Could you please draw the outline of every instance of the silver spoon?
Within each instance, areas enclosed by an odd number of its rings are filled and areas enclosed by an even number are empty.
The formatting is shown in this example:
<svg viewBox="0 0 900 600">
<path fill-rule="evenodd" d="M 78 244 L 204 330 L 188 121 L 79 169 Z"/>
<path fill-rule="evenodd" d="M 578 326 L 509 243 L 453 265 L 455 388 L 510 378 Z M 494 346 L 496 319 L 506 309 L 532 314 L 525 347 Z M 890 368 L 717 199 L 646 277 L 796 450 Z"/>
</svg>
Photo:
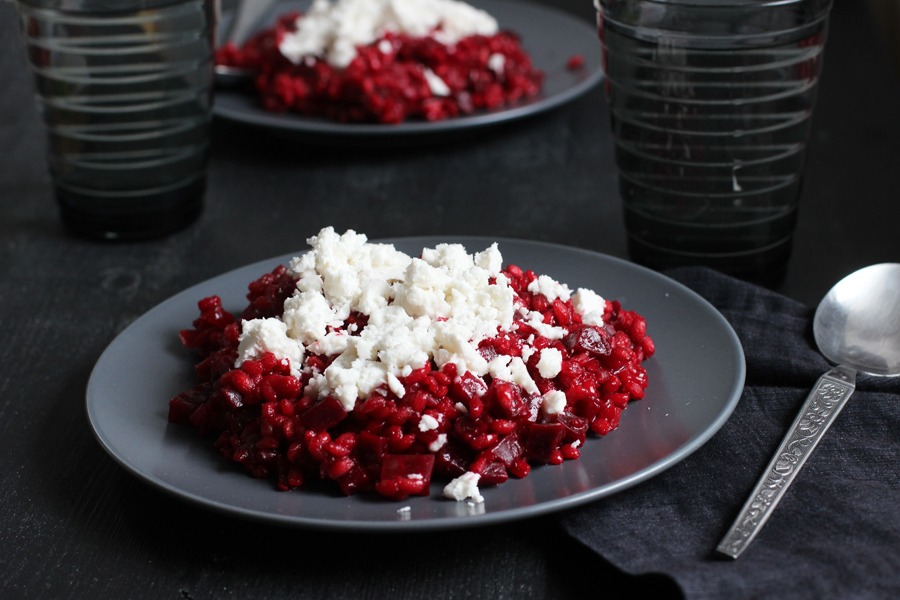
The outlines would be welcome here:
<svg viewBox="0 0 900 600">
<path fill-rule="evenodd" d="M 845 277 L 830 290 L 816 310 L 813 323 L 815 341 L 822 354 L 836 366 L 821 377 L 809 395 L 790 429 L 734 523 L 717 548 L 717 552 L 736 559 L 757 535 L 815 447 L 854 391 L 857 372 L 882 376 L 900 376 L 900 263 L 886 263 L 866 267 Z"/>
</svg>

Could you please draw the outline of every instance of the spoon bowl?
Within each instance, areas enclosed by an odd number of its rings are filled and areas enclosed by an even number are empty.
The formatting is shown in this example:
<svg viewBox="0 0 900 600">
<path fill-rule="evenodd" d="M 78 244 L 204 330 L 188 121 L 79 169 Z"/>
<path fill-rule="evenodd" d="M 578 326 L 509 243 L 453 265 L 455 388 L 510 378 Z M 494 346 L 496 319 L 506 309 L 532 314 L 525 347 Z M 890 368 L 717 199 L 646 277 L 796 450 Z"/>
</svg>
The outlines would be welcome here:
<svg viewBox="0 0 900 600">
<path fill-rule="evenodd" d="M 814 316 L 813 331 L 816 344 L 822 354 L 836 366 L 821 376 L 807 398 L 794 422 L 738 516 L 717 548 L 718 553 L 736 559 L 756 536 L 814 449 L 854 391 L 857 373 L 880 376 L 900 376 L 900 263 L 884 263 L 864 268 L 849 275 L 836 284 L 821 301 Z"/>
<path fill-rule="evenodd" d="M 883 376 L 900 376 L 900 264 L 886 263 L 867 267 L 849 275 L 835 286 L 825 297 L 817 309 L 813 325 L 814 336 L 820 352 L 832 363 L 848 366 L 862 373 Z"/>
</svg>

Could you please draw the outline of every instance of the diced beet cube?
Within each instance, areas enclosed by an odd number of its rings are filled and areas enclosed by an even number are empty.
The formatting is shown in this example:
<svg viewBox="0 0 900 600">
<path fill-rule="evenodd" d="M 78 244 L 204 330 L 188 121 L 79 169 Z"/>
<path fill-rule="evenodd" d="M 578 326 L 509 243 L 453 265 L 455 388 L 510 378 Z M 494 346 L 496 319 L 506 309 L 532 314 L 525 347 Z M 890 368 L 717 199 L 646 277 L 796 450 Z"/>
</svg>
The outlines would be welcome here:
<svg viewBox="0 0 900 600">
<path fill-rule="evenodd" d="M 518 433 L 514 432 L 501 439 L 490 451 L 493 456 L 507 467 L 512 465 L 523 456 L 524 450 L 523 446 L 520 442 Z"/>
<path fill-rule="evenodd" d="M 567 334 L 563 341 L 567 348 L 574 352 L 589 352 L 598 355 L 606 355 L 610 354 L 612 348 L 611 339 L 611 334 L 606 329 L 590 325 L 583 325 L 574 329 Z"/>
<path fill-rule="evenodd" d="M 486 462 L 478 471 L 480 475 L 479 485 L 489 486 L 502 484 L 508 480 L 509 476 L 506 466 L 500 461 Z"/>
<path fill-rule="evenodd" d="M 399 454 L 386 454 L 382 464 L 381 479 L 390 479 L 400 477 L 410 478 L 419 476 L 430 480 L 434 465 L 434 455 L 426 454 L 411 454 L 407 455 Z"/>
<path fill-rule="evenodd" d="M 380 479 L 375 485 L 376 491 L 382 495 L 395 500 L 403 499 L 411 495 L 429 495 L 430 482 L 435 460 L 434 455 L 405 455 L 389 454 L 384 457 Z"/>
<path fill-rule="evenodd" d="M 529 461 L 537 463 L 546 463 L 550 461 L 553 454 L 558 448 L 565 436 L 565 427 L 560 423 L 541 424 L 535 423 L 529 423 L 525 430 L 526 432 L 524 444 L 525 450 L 525 455 Z"/>
<path fill-rule="evenodd" d="M 333 427 L 342 421 L 348 415 L 338 400 L 332 396 L 329 396 L 308 408 L 301 416 L 301 422 L 308 429 L 315 431 L 325 431 Z"/>
<path fill-rule="evenodd" d="M 355 448 L 355 455 L 358 462 L 361 466 L 370 471 L 379 472 L 382 460 L 387 452 L 388 444 L 388 440 L 381 436 L 369 432 L 363 431 L 358 434 L 357 442 Z"/>
<path fill-rule="evenodd" d="M 452 477 L 457 477 L 465 473 L 468 469 L 471 459 L 471 451 L 452 442 L 448 442 L 435 454 L 435 472 L 444 475 Z"/>
<path fill-rule="evenodd" d="M 363 468 L 356 463 L 347 473 L 340 477 L 337 481 L 342 493 L 347 496 L 349 496 L 359 492 L 371 490 L 374 484 L 374 478 Z"/>
<path fill-rule="evenodd" d="M 172 398 L 169 403 L 168 421 L 172 423 L 181 424 L 188 423 L 191 415 L 198 407 L 206 401 L 209 393 L 208 389 L 208 385 L 202 384 Z"/>
<path fill-rule="evenodd" d="M 453 432 L 458 440 L 474 450 L 482 450 L 495 444 L 497 440 L 497 436 L 489 431 L 487 422 L 482 419 L 475 418 L 470 414 L 459 416 L 453 423 Z"/>
<path fill-rule="evenodd" d="M 587 419 L 564 412 L 557 415 L 557 421 L 565 427 L 565 433 L 564 442 L 571 442 L 577 440 L 583 443 L 588 429 L 589 423 Z"/>
<path fill-rule="evenodd" d="M 468 407 L 472 399 L 482 396 L 487 390 L 487 386 L 483 380 L 470 372 L 466 371 L 464 374 L 456 378 L 452 383 L 449 391 L 451 396 L 454 400 L 462 402 Z"/>
<path fill-rule="evenodd" d="M 227 415 L 220 410 L 220 408 L 214 400 L 210 400 L 198 405 L 196 409 L 189 415 L 188 422 L 199 431 L 203 435 L 222 430 L 227 419 Z"/>
<path fill-rule="evenodd" d="M 496 379 L 492 382 L 489 395 L 492 401 L 493 413 L 502 418 L 509 419 L 514 419 L 525 415 L 527 410 L 526 404 L 523 400 L 518 386 L 514 384 Z"/>
</svg>

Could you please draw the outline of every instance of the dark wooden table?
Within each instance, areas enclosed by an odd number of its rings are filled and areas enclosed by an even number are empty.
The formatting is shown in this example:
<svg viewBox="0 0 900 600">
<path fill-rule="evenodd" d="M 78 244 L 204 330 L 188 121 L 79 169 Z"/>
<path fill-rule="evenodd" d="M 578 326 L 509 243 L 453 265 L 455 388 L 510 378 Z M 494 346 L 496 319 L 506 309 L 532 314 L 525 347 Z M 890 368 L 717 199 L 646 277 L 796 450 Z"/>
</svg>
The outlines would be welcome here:
<svg viewBox="0 0 900 600">
<path fill-rule="evenodd" d="M 546 240 L 624 257 L 625 245 L 608 131 L 608 113 L 600 88 L 552 113 L 450 142 L 416 148 L 331 148 L 297 143 L 227 122 L 215 122 L 207 207 L 195 226 L 167 238 L 143 243 L 104 244 L 70 237 L 60 226 L 44 162 L 44 140 L 11 2 L 0 2 L 0 381 L 0 598 L 159 598 L 577 598 L 587 589 L 621 596 L 654 586 L 662 597 L 678 597 L 678 591 L 661 578 L 627 576 L 562 535 L 553 516 L 483 529 L 418 535 L 351 535 L 278 528 L 204 510 L 143 484 L 115 464 L 94 440 L 85 416 L 84 391 L 91 369 L 106 345 L 135 318 L 184 287 L 256 260 L 303 249 L 305 238 L 325 225 L 366 232 L 371 238 L 463 234 Z M 836 0 L 794 252 L 782 293 L 814 304 L 838 278 L 864 264 L 900 260 L 900 82 L 863 1 Z M 588 20 L 594 18 L 590 0 L 544 0 Z"/>
</svg>

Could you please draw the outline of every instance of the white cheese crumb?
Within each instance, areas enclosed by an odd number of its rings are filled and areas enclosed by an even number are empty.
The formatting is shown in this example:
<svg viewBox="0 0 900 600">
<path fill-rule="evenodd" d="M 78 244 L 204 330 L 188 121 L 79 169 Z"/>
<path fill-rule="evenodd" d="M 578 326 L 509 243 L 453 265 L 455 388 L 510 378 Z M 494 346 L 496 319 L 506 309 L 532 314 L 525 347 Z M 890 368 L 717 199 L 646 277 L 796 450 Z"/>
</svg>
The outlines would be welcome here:
<svg viewBox="0 0 900 600">
<path fill-rule="evenodd" d="M 437 437 L 428 447 L 429 451 L 436 453 L 446 444 L 447 440 L 447 434 L 441 432 Z"/>
<path fill-rule="evenodd" d="M 242 323 L 242 330 L 239 337 L 238 356 L 234 365 L 238 367 L 246 360 L 260 358 L 265 352 L 270 352 L 280 359 L 288 359 L 291 367 L 291 372 L 294 376 L 298 376 L 302 368 L 302 363 L 305 351 L 302 344 L 288 336 L 286 324 L 277 318 L 245 320 Z"/>
<path fill-rule="evenodd" d="M 505 55 L 497 53 L 494 53 L 489 56 L 487 64 L 488 68 L 495 72 L 495 73 L 499 75 L 503 73 L 505 65 Z"/>
<path fill-rule="evenodd" d="M 430 431 L 438 428 L 439 424 L 438 420 L 432 416 L 424 413 L 421 417 L 418 425 L 419 431 L 424 432 Z"/>
<path fill-rule="evenodd" d="M 553 340 L 563 339 L 567 332 L 566 328 L 549 325 L 543 322 L 543 315 L 538 311 L 529 311 L 524 320 L 525 323 L 537 331 L 538 335 Z M 529 343 L 534 343 L 531 339 Z"/>
<path fill-rule="evenodd" d="M 579 288 L 572 297 L 573 308 L 582 316 L 582 320 L 585 324 L 603 326 L 603 316 L 607 301 L 594 291 L 584 288 Z"/>
<path fill-rule="evenodd" d="M 491 246 L 475 255 L 475 264 L 479 267 L 487 270 L 490 275 L 495 277 L 500 275 L 502 264 L 502 256 L 498 248 L 497 243 L 493 243 Z"/>
<path fill-rule="evenodd" d="M 314 354 L 331 355 L 339 354 L 345 351 L 349 343 L 349 336 L 342 332 L 329 332 L 319 339 L 311 343 L 307 346 L 308 350 Z"/>
<path fill-rule="evenodd" d="M 540 356 L 537 365 L 540 376 L 550 380 L 555 377 L 560 373 L 562 365 L 562 354 L 559 349 L 553 347 L 549 347 L 541 350 Z"/>
<path fill-rule="evenodd" d="M 522 360 L 527 362 L 530 358 L 537 350 L 531 345 L 524 345 L 522 348 Z"/>
<path fill-rule="evenodd" d="M 433 96 L 438 97 L 446 97 L 450 96 L 451 92 L 450 88 L 443 79 L 432 71 L 431 69 L 425 68 L 423 71 L 426 81 Z"/>
<path fill-rule="evenodd" d="M 570 299 L 571 292 L 566 285 L 558 282 L 552 278 L 546 275 L 540 275 L 528 285 L 527 290 L 534 294 L 541 294 L 545 296 L 548 301 L 552 302 L 557 299 L 565 301 Z"/>
<path fill-rule="evenodd" d="M 553 415 L 558 414 L 564 411 L 567 404 L 567 400 L 564 392 L 557 390 L 551 390 L 542 396 L 542 410 L 547 415 Z"/>
<path fill-rule="evenodd" d="M 519 385 L 528 393 L 538 395 L 539 390 L 536 384 L 528 372 L 527 367 L 520 357 L 512 357 L 504 355 L 499 355 L 488 364 L 489 372 L 493 378 L 498 379 Z"/>
<path fill-rule="evenodd" d="M 479 474 L 472 472 L 467 472 L 449 482 L 443 489 L 443 495 L 448 498 L 458 501 L 463 501 L 469 499 L 477 503 L 483 503 L 484 499 L 479 490 L 477 484 L 480 478 Z"/>
<path fill-rule="evenodd" d="M 403 398 L 406 392 L 404 387 L 396 375 L 392 373 L 387 373 L 387 381 L 389 389 L 399 398 Z"/>
</svg>

